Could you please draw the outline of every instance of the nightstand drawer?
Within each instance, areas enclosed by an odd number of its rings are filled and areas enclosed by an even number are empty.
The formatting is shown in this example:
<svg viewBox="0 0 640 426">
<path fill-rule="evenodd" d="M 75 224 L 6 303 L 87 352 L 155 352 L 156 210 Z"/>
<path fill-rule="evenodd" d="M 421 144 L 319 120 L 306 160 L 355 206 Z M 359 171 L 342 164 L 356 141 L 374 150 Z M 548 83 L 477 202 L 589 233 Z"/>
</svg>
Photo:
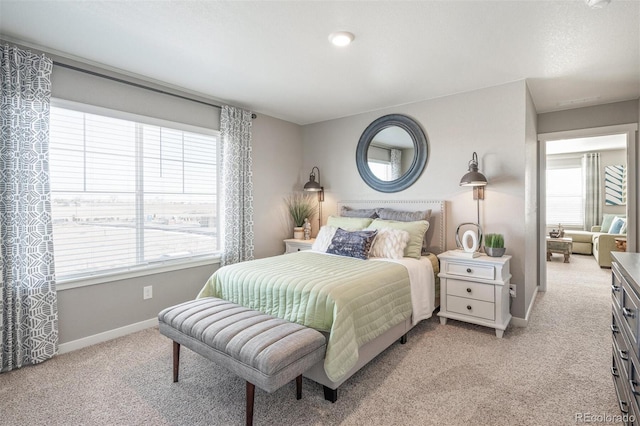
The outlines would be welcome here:
<svg viewBox="0 0 640 426">
<path fill-rule="evenodd" d="M 470 316 L 491 320 L 495 320 L 495 307 L 494 303 L 464 298 L 455 296 L 447 295 L 447 311 Z"/>
<path fill-rule="evenodd" d="M 285 254 L 290 253 L 301 251 L 310 250 L 315 240 L 316 239 L 305 240 L 289 239 L 284 240 L 285 244 Z"/>
<path fill-rule="evenodd" d="M 447 282 L 447 294 L 460 297 L 484 301 L 493 303 L 495 301 L 494 286 L 490 285 L 453 279 L 449 279 Z"/>
<path fill-rule="evenodd" d="M 449 261 L 446 265 L 445 273 L 451 275 L 465 276 L 473 278 L 477 278 L 491 280 L 495 280 L 495 267 L 492 265 L 472 264 L 453 262 Z"/>
</svg>

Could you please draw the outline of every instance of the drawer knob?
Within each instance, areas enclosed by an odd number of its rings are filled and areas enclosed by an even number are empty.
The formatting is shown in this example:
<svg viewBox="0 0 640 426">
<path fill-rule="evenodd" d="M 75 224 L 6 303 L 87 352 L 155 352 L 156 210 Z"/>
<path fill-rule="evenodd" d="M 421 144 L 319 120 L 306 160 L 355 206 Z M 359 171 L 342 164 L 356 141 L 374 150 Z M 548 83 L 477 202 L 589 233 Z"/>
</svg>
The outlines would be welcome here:
<svg viewBox="0 0 640 426">
<path fill-rule="evenodd" d="M 466 289 L 467 293 L 471 293 L 472 289 L 471 291 L 471 288 L 468 288 Z"/>
<path fill-rule="evenodd" d="M 612 285 L 611 287 L 613 292 L 619 292 L 620 290 L 620 286 L 618 286 Z"/>
<path fill-rule="evenodd" d="M 467 268 L 466 271 L 467 273 L 471 273 L 472 271 L 472 269 L 471 268 Z"/>
<path fill-rule="evenodd" d="M 614 377 L 619 377 L 618 369 L 614 366 L 611 367 L 611 372 Z"/>
<path fill-rule="evenodd" d="M 301 251 L 300 247 L 299 249 L 298 247 L 297 251 Z"/>
<path fill-rule="evenodd" d="M 628 407 L 628 403 L 626 401 L 620 400 L 619 401 L 619 405 L 620 411 L 624 414 L 628 414 L 629 410 L 625 407 Z"/>
<path fill-rule="evenodd" d="M 636 387 L 638 384 L 635 380 L 631 379 L 629 379 L 629 383 L 631 388 L 632 393 L 637 396 L 640 395 L 640 392 L 636 390 Z"/>
<path fill-rule="evenodd" d="M 620 357 L 623 361 L 627 361 L 629 360 L 628 355 L 628 351 L 623 350 L 619 350 Z"/>
<path fill-rule="evenodd" d="M 472 309 L 471 305 L 467 305 L 467 309 L 470 311 Z"/>
<path fill-rule="evenodd" d="M 635 313 L 627 308 L 623 308 L 623 316 L 630 318 L 635 318 Z"/>
<path fill-rule="evenodd" d="M 616 325 L 612 324 L 610 327 L 613 334 L 618 333 L 619 333 L 619 329 Z"/>
</svg>

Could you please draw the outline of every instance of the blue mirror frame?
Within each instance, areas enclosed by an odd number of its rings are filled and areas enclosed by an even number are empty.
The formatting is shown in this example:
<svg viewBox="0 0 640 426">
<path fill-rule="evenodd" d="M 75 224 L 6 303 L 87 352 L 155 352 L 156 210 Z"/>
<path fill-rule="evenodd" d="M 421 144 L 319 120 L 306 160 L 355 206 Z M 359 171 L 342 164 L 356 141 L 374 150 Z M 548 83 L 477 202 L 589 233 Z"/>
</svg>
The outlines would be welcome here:
<svg viewBox="0 0 640 426">
<path fill-rule="evenodd" d="M 405 115 L 399 114 L 389 114 L 381 117 L 372 122 L 365 130 L 362 134 L 358 143 L 356 151 L 356 162 L 359 174 L 366 184 L 375 190 L 381 192 L 389 193 L 402 191 L 415 183 L 425 169 L 428 158 L 428 143 L 427 138 L 422 128 L 417 121 Z M 368 165 L 368 159 L 367 155 L 370 144 L 378 133 L 387 128 L 393 126 L 397 126 L 405 130 L 410 136 L 414 146 L 414 155 L 413 160 L 406 173 L 396 180 L 386 181 L 380 179 L 374 175 Z"/>
</svg>

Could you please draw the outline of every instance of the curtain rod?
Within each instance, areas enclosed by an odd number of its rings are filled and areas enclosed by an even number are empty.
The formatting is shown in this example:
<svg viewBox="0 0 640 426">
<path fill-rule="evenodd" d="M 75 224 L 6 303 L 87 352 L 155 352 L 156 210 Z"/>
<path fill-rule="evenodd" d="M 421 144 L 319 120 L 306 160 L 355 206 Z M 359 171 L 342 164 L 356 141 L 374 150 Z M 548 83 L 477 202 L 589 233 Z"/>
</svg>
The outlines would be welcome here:
<svg viewBox="0 0 640 426">
<path fill-rule="evenodd" d="M 80 72 L 124 84 L 143 89 L 162 94 L 167 95 L 201 104 L 220 109 L 223 108 L 219 105 L 195 99 L 163 90 L 137 83 L 100 73 L 60 62 L 54 61 L 53 64 L 57 66 Z M 257 118 L 256 114 L 252 114 L 253 119 Z"/>
</svg>

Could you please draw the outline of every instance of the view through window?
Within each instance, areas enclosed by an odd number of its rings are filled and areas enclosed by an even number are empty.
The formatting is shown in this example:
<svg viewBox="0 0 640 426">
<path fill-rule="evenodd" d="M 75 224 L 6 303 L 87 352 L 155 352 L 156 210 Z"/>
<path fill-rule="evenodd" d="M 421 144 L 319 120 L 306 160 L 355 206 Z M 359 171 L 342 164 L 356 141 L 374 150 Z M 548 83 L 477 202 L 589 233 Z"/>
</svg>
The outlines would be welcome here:
<svg viewBox="0 0 640 426">
<path fill-rule="evenodd" d="M 583 227 L 584 221 L 583 192 L 582 175 L 582 171 L 581 167 L 563 168 L 547 169 L 546 176 L 547 184 L 546 188 L 547 202 L 547 222 L 549 226 L 557 226 L 558 224 Z"/>
<path fill-rule="evenodd" d="M 217 179 L 218 152 L 216 135 L 188 131 L 88 113 L 71 109 L 52 107 L 50 129 L 50 166 L 55 266 L 58 279 L 70 278 L 194 258 L 213 254 L 218 250 Z"/>
</svg>

